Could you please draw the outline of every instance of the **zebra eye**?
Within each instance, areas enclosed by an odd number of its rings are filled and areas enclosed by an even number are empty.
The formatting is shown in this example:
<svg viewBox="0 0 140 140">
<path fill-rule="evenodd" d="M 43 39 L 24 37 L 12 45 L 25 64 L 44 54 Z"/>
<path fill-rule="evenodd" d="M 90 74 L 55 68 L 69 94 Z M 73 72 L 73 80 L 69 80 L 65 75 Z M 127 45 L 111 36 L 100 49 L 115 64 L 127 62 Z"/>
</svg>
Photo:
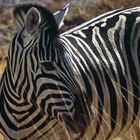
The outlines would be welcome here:
<svg viewBox="0 0 140 140">
<path fill-rule="evenodd" d="M 53 62 L 42 62 L 40 63 L 41 67 L 44 67 L 42 68 L 48 71 L 56 70 L 55 69 L 55 68 L 53 64 L 51 63 Z"/>
</svg>

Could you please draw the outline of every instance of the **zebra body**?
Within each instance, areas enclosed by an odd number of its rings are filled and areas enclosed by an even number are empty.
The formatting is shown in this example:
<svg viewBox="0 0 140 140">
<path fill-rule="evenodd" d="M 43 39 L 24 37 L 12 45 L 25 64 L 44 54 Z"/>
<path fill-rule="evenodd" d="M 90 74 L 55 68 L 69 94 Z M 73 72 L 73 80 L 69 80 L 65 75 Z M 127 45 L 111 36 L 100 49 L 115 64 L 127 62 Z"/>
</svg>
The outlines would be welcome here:
<svg viewBox="0 0 140 140">
<path fill-rule="evenodd" d="M 140 107 L 140 94 L 139 89 L 140 79 L 139 75 L 140 71 L 140 21 L 140 7 L 125 9 L 121 9 L 109 12 L 85 23 L 73 29 L 59 35 L 58 28 L 64 20 L 59 20 L 66 15 L 68 6 L 53 15 L 47 10 L 39 6 L 30 4 L 32 5 L 24 5 L 16 8 L 14 14 L 20 26 L 20 30 L 14 37 L 9 49 L 7 64 L 3 77 L 0 84 L 0 132 L 4 135 L 6 139 L 72 139 L 81 139 L 104 140 L 111 139 L 126 131 L 134 124 L 136 119 L 139 119 Z"/>
</svg>

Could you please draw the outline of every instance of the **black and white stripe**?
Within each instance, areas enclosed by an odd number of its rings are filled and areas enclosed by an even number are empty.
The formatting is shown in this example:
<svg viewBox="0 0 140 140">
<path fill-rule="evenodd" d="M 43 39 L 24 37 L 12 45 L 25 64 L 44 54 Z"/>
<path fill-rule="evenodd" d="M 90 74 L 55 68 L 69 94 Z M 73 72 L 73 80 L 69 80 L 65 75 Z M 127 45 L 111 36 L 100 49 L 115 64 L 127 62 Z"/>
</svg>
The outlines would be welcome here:
<svg viewBox="0 0 140 140">
<path fill-rule="evenodd" d="M 47 10 L 40 6 L 31 4 L 17 7 L 14 14 L 20 26 L 20 30 L 15 36 L 10 46 L 6 69 L 0 84 L 0 132 L 8 139 L 65 139 L 79 139 L 106 140 L 111 139 L 125 132 L 134 124 L 136 119 L 140 117 L 140 94 L 139 90 L 140 78 L 140 56 L 140 7 L 115 10 L 102 15 L 75 28 L 59 35 L 58 30 L 59 25 L 54 17 L 60 13 L 53 15 Z M 27 33 L 28 29 L 26 23 L 31 11 L 40 18 L 39 24 L 36 28 L 35 33 Z"/>
</svg>

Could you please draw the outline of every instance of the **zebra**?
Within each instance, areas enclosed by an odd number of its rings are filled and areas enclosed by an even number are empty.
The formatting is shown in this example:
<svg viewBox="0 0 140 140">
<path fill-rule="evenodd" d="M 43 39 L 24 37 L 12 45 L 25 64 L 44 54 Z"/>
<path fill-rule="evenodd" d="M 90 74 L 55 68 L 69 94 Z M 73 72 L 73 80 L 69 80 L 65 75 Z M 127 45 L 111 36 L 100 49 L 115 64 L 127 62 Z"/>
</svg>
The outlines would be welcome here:
<svg viewBox="0 0 140 140">
<path fill-rule="evenodd" d="M 17 6 L 14 11 L 14 16 L 19 26 L 19 30 L 15 35 L 11 41 L 8 53 L 7 64 L 0 83 L 0 131 L 7 140 L 23 140 L 27 139 L 32 140 L 41 140 L 45 139 L 52 140 L 66 139 L 75 140 L 81 139 L 98 140 L 110 140 L 127 131 L 140 117 L 140 94 L 139 90 L 140 78 L 140 69 L 139 65 L 140 61 L 140 7 L 129 8 L 125 9 L 119 9 L 105 13 L 78 26 L 63 33 L 58 33 L 63 24 L 64 19 L 68 12 L 70 4 L 69 2 L 63 9 L 53 14 L 47 9 L 42 6 L 35 4 L 26 4 Z"/>
</svg>

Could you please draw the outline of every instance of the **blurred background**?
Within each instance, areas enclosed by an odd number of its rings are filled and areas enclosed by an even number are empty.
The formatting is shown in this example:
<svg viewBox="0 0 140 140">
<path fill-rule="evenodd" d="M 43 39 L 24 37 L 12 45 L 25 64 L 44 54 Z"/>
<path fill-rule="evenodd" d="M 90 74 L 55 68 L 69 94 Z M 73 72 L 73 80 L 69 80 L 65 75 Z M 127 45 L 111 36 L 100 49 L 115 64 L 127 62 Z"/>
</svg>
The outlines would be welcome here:
<svg viewBox="0 0 140 140">
<path fill-rule="evenodd" d="M 64 7 L 68 2 L 68 0 L 19 0 L 0 0 L 0 78 L 5 68 L 8 49 L 9 44 L 14 34 L 16 33 L 17 29 L 12 13 L 13 10 L 16 5 L 23 3 L 38 3 L 49 9 L 51 12 L 55 12 L 60 9 Z M 140 0 L 71 0 L 71 5 L 68 14 L 65 19 L 65 25 L 62 27 L 61 32 L 63 32 L 70 29 L 99 15 L 108 11 L 110 11 L 114 9 L 123 8 L 129 7 L 140 6 Z M 139 124 L 130 129 L 130 130 L 127 135 L 129 135 L 129 140 L 140 140 L 140 133 Z M 128 138 L 124 137 L 120 138 L 115 139 L 117 140 L 121 140 L 120 139 L 124 140 L 128 140 Z M 0 140 L 2 140 L 2 136 L 0 134 Z"/>
</svg>

